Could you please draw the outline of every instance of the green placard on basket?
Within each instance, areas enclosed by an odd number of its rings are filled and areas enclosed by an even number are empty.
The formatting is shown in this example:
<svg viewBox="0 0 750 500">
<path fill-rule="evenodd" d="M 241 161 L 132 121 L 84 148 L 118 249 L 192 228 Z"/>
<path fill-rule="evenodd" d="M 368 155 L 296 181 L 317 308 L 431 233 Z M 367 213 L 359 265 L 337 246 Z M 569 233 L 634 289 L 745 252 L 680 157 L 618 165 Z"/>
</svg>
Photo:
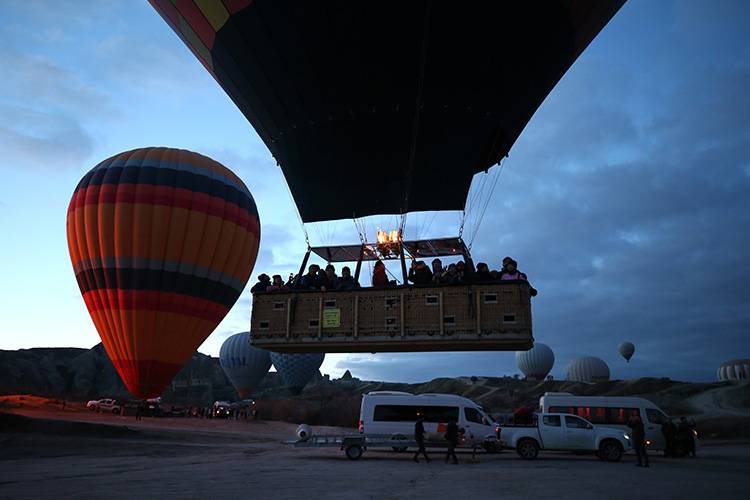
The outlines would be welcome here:
<svg viewBox="0 0 750 500">
<path fill-rule="evenodd" d="M 340 308 L 328 308 L 323 310 L 323 317 L 322 328 L 337 328 L 341 326 L 341 312 Z"/>
</svg>

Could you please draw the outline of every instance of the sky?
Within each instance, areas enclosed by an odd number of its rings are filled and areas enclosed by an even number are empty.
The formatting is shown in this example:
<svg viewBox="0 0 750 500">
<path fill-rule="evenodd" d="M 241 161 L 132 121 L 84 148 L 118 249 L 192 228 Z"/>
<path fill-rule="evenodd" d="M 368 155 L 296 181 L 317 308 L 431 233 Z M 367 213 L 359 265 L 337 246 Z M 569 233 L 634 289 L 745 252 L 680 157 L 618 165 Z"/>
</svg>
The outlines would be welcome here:
<svg viewBox="0 0 750 500">
<path fill-rule="evenodd" d="M 480 229 L 472 232 L 474 258 L 498 267 L 503 255 L 514 255 L 540 293 L 533 301 L 534 337 L 555 351 L 554 378 L 564 378 L 567 363 L 581 355 L 599 356 L 609 364 L 614 379 L 652 376 L 697 381 L 714 379 L 717 366 L 727 359 L 750 357 L 750 139 L 750 2 L 721 0 L 629 1 L 580 57 L 541 106 L 509 153 Z M 90 347 L 100 341 L 78 290 L 67 249 L 65 219 L 68 202 L 79 179 L 99 161 L 127 149 L 159 145 L 189 149 L 212 157 L 239 174 L 254 195 L 262 225 L 262 244 L 250 284 L 260 272 L 287 274 L 297 269 L 305 250 L 304 234 L 282 173 L 252 127 L 196 59 L 146 1 L 0 2 L 0 173 L 0 260 L 3 264 L 0 292 L 0 349 L 58 346 Z M 448 376 L 475 375 L 498 376 L 518 373 L 513 352 L 328 354 L 321 371 L 338 377 L 347 369 L 362 379 L 413 382 Z M 248 285 L 235 307 L 198 350 L 215 356 L 226 337 L 248 329 L 251 303 Z M 409 219 L 424 236 L 454 236 L 459 219 L 456 214 L 419 214 Z M 346 243 L 359 241 L 353 223 L 308 226 L 312 243 Z M 617 345 L 627 339 L 637 346 L 629 365 L 617 355 Z M 383 221 L 368 221 L 368 231 Z"/>
</svg>

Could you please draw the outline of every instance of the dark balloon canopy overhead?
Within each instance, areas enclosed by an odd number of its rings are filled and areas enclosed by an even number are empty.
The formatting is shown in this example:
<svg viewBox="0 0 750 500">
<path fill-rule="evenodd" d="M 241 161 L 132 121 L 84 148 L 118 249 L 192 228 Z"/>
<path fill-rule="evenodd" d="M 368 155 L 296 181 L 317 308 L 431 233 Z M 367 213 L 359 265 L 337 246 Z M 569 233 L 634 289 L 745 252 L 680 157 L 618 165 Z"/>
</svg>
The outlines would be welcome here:
<svg viewBox="0 0 750 500">
<path fill-rule="evenodd" d="M 541 103 L 580 54 L 620 8 L 625 0 L 549 0 L 530 2 L 386 2 L 251 0 L 188 0 L 174 3 L 169 0 L 151 0 L 152 4 L 213 75 L 258 132 L 282 168 L 304 222 L 310 222 L 414 211 L 463 209 L 473 174 L 486 170 L 505 156 Z M 350 188 L 336 190 L 336 196 L 319 196 L 346 180 Z"/>
</svg>

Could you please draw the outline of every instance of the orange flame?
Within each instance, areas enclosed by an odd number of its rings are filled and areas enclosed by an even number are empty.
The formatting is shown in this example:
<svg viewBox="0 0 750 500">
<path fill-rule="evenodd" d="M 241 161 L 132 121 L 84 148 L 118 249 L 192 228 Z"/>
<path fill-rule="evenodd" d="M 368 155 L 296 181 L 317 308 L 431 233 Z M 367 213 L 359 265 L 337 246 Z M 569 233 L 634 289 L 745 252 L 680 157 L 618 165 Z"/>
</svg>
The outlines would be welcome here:
<svg viewBox="0 0 750 500">
<path fill-rule="evenodd" d="M 379 244 L 394 243 L 398 243 L 401 239 L 399 231 L 394 229 L 389 232 L 389 233 L 383 230 L 377 229 L 377 243 Z"/>
</svg>

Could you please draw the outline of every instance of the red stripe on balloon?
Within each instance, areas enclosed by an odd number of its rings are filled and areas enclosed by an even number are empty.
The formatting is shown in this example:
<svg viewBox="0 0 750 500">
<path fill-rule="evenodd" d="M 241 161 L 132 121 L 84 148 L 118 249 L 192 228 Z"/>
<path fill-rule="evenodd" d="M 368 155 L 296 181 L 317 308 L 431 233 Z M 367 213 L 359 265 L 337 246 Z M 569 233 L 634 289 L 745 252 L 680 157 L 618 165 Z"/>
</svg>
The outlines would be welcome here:
<svg viewBox="0 0 750 500">
<path fill-rule="evenodd" d="M 259 219 L 257 215 L 221 198 L 185 189 L 166 186 L 158 186 L 147 184 L 105 184 L 88 186 L 75 192 L 71 200 L 68 211 L 69 213 L 86 205 L 91 205 L 103 203 L 139 203 L 181 208 L 198 211 L 232 222 L 245 229 L 257 237 L 260 233 Z"/>
<path fill-rule="evenodd" d="M 105 309 L 128 310 L 144 310 L 180 314 L 210 321 L 220 321 L 227 313 L 229 309 L 224 305 L 211 301 L 174 293 L 142 290 L 101 289 L 84 293 L 83 297 L 89 311 Z M 103 302 L 100 294 L 105 294 L 108 302 Z"/>
<path fill-rule="evenodd" d="M 129 392 L 137 397 L 145 399 L 159 396 L 164 389 L 181 369 L 183 365 L 149 360 L 138 361 L 131 359 L 120 359 L 112 357 L 112 362 L 129 391 Z M 148 383 L 144 382 L 148 379 Z"/>
</svg>

